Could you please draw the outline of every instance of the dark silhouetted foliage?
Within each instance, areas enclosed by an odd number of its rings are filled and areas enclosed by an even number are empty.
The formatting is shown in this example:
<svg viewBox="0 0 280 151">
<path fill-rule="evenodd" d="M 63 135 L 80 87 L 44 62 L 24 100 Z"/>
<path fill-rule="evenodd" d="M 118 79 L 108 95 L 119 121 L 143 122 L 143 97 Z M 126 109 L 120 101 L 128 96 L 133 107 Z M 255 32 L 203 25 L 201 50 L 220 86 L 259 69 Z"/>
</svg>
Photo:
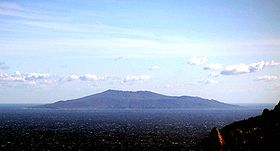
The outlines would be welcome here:
<svg viewBox="0 0 280 151">
<path fill-rule="evenodd" d="M 226 126 L 220 130 L 224 143 L 221 148 L 221 145 L 214 142 L 210 140 L 213 139 L 212 130 L 209 137 L 203 140 L 196 146 L 195 150 L 223 150 L 227 151 L 236 150 L 275 150 L 279 150 L 280 126 L 280 107 L 279 109 L 280 101 L 273 110 L 269 111 L 268 109 L 264 109 L 262 115 L 250 118 L 246 120 L 238 121 Z M 210 148 L 214 146 L 217 148 Z"/>
</svg>

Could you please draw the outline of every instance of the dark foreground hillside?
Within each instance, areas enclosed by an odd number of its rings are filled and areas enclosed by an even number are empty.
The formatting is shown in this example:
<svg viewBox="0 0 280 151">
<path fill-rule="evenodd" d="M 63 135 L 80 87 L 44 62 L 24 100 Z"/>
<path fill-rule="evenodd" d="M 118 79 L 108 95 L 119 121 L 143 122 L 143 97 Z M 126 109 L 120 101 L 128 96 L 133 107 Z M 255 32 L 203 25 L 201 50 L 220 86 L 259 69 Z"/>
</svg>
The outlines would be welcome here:
<svg viewBox="0 0 280 151">
<path fill-rule="evenodd" d="M 248 150 L 252 151 L 257 150 L 279 150 L 280 126 L 280 101 L 273 110 L 264 109 L 262 115 L 256 116 L 257 117 L 252 117 L 246 120 L 238 121 L 226 126 L 219 131 L 217 128 L 213 128 L 210 133 L 208 137 L 203 140 L 200 144 L 198 144 L 194 150 L 207 150 L 211 151 L 220 150 L 218 151 L 225 150 Z"/>
</svg>

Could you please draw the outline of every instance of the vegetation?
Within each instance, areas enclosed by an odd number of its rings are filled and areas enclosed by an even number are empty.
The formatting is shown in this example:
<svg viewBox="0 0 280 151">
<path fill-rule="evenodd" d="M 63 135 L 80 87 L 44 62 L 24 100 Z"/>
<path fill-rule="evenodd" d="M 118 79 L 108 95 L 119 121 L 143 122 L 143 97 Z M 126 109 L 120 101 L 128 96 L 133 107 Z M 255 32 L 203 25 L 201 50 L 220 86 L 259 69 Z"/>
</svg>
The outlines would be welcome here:
<svg viewBox="0 0 280 151">
<path fill-rule="evenodd" d="M 203 139 L 201 143 L 196 146 L 195 150 L 275 150 L 280 149 L 278 145 L 280 136 L 280 101 L 273 110 L 264 109 L 262 115 L 256 116 L 257 117 L 252 117 L 246 120 L 238 121 L 226 126 L 219 131 L 215 128 L 211 130 L 209 137 Z M 218 131 L 213 135 L 212 131 L 216 131 L 214 130 Z M 217 135 L 222 134 L 219 136 Z M 223 140 L 223 142 L 220 141 Z"/>
</svg>

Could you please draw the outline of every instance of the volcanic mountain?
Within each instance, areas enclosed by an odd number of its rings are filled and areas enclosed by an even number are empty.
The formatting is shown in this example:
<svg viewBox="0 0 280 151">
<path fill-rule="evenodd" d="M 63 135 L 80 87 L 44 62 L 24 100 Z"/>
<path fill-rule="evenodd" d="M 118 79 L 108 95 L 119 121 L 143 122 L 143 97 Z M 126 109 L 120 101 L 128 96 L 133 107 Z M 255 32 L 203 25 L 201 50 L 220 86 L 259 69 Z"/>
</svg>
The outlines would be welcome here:
<svg viewBox="0 0 280 151">
<path fill-rule="evenodd" d="M 188 109 L 220 109 L 235 108 L 239 106 L 237 106 L 220 102 L 212 99 L 211 100 L 198 97 L 186 96 L 170 96 L 159 94 L 153 92 L 147 91 L 127 91 L 111 90 L 107 90 L 107 91 L 84 97 L 76 99 L 64 101 L 60 101 L 50 104 L 41 105 L 40 108 L 51 108 L 74 109 L 176 109 L 174 108 L 181 109 L 185 108 Z"/>
</svg>

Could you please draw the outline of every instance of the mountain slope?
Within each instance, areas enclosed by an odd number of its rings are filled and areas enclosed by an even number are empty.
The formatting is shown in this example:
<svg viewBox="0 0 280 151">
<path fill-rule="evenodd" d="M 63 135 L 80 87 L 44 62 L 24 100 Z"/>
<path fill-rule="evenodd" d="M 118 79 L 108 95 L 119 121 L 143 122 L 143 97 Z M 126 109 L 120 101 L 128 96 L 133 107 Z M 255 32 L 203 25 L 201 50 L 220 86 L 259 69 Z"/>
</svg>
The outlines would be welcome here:
<svg viewBox="0 0 280 151">
<path fill-rule="evenodd" d="M 125 91 L 111 90 L 107 90 L 107 91 L 100 93 L 76 99 L 56 102 L 51 104 L 47 104 L 39 107 L 48 108 L 64 108 L 75 109 L 73 108 L 82 109 L 122 109 L 137 108 L 141 109 L 150 108 L 157 108 L 161 109 L 166 108 L 196 108 L 194 109 L 203 108 L 201 109 L 210 108 L 233 108 L 237 106 L 224 103 L 214 100 L 210 100 L 197 97 L 185 96 L 168 96 L 148 91 Z"/>
<path fill-rule="evenodd" d="M 262 115 L 256 116 L 257 117 L 252 117 L 246 120 L 238 121 L 226 126 L 220 130 L 213 128 L 210 133 L 208 137 L 203 140 L 200 144 L 198 144 L 194 150 L 207 150 L 211 151 L 220 150 L 218 151 L 225 150 L 225 151 L 230 150 L 279 150 L 280 126 L 280 102 L 276 105 L 274 109 L 270 111 L 268 109 L 264 109 Z"/>
</svg>

